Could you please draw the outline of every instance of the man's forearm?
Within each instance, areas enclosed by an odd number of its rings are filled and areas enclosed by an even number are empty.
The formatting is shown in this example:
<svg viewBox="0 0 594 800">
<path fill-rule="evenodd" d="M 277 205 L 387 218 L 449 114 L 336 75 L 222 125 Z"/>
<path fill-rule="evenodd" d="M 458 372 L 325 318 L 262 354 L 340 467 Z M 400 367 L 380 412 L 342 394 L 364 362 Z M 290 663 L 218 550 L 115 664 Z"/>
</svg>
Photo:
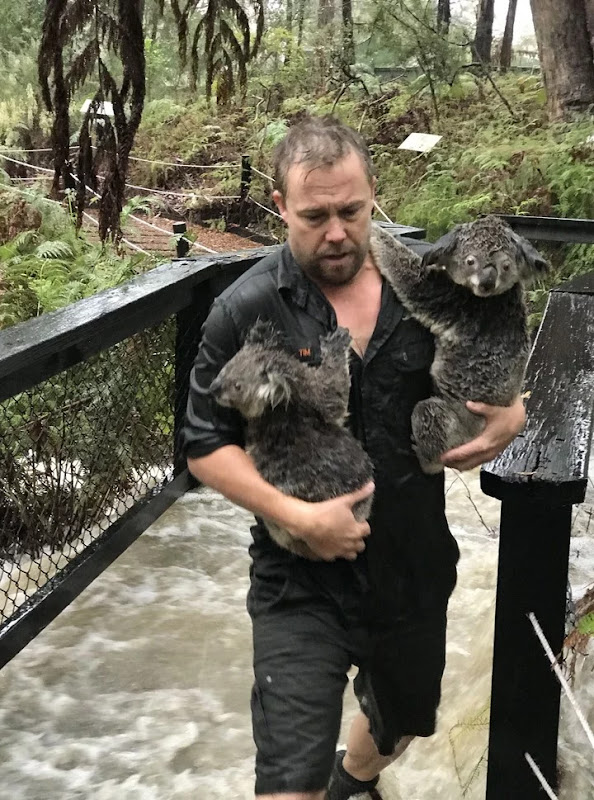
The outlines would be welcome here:
<svg viewBox="0 0 594 800">
<path fill-rule="evenodd" d="M 374 487 L 371 482 L 354 492 L 327 500 L 313 503 L 286 495 L 264 479 L 258 472 L 249 456 L 239 446 L 227 445 L 202 458 L 188 459 L 188 468 L 197 479 L 220 492 L 230 500 L 259 516 L 275 522 L 297 538 L 305 540 L 315 554 L 326 561 L 341 557 L 353 560 L 365 548 L 364 539 L 370 532 L 369 523 L 355 520 L 352 509 L 355 504 L 371 496 Z"/>
<path fill-rule="evenodd" d="M 301 500 L 284 494 L 261 476 L 255 467 L 251 459 L 243 449 L 235 445 L 227 445 L 204 457 L 188 460 L 189 471 L 201 482 L 217 490 L 230 500 L 257 515 L 267 517 L 290 531 L 297 523 L 300 507 L 305 504 Z"/>
</svg>

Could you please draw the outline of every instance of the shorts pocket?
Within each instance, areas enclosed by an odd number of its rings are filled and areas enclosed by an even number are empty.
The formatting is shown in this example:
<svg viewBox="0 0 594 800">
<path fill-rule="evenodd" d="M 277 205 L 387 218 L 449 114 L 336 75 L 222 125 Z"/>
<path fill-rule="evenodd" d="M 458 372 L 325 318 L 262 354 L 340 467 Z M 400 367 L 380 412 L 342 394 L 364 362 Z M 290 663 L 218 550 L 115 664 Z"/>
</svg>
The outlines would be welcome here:
<svg viewBox="0 0 594 800">
<path fill-rule="evenodd" d="M 261 577 L 254 573 L 252 576 L 250 588 L 247 597 L 247 610 L 252 618 L 264 612 L 269 611 L 282 602 L 289 588 L 290 578 L 286 576 L 272 577 Z"/>
</svg>

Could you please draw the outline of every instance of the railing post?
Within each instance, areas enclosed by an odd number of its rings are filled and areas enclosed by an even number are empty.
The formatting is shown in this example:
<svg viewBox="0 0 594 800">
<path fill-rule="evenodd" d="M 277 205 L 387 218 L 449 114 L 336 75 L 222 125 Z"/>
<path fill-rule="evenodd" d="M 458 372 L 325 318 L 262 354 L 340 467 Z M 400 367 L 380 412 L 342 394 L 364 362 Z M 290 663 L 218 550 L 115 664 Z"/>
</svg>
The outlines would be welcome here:
<svg viewBox="0 0 594 800">
<path fill-rule="evenodd" d="M 179 237 L 176 241 L 176 257 L 183 258 L 189 253 L 191 243 L 184 235 L 187 231 L 187 227 L 186 222 L 173 222 L 173 234 Z"/>
<path fill-rule="evenodd" d="M 594 273 L 577 278 L 551 292 L 545 315 L 534 345 L 524 384 L 528 391 L 526 428 L 505 451 L 481 470 L 481 487 L 485 493 L 502 501 L 494 645 L 487 787 L 487 800 L 540 800 L 544 794 L 524 755 L 529 753 L 550 785 L 557 786 L 557 747 L 561 688 L 527 615 L 533 611 L 555 655 L 561 652 L 564 635 L 572 505 L 583 503 L 588 479 L 588 462 L 594 410 Z"/>
<path fill-rule="evenodd" d="M 252 175 L 251 160 L 249 155 L 243 155 L 242 158 L 240 192 L 240 225 L 243 226 L 245 222 L 245 206 L 250 190 Z"/>
<path fill-rule="evenodd" d="M 502 502 L 495 625 L 487 786 L 487 800 L 541 800 L 543 791 L 524 757 L 525 751 L 531 755 L 552 787 L 557 785 L 556 769 L 560 695 L 560 687 L 527 616 L 530 611 L 534 612 L 554 652 L 559 653 L 563 644 L 571 519 L 571 504 L 555 507 L 520 499 Z"/>
<path fill-rule="evenodd" d="M 181 474 L 186 468 L 186 463 L 181 452 L 181 443 L 180 436 L 185 418 L 190 373 L 200 343 L 202 326 L 205 321 L 214 298 L 211 287 L 209 282 L 205 282 L 194 289 L 189 304 L 178 312 L 176 316 L 175 361 L 174 432 L 174 476 Z"/>
</svg>

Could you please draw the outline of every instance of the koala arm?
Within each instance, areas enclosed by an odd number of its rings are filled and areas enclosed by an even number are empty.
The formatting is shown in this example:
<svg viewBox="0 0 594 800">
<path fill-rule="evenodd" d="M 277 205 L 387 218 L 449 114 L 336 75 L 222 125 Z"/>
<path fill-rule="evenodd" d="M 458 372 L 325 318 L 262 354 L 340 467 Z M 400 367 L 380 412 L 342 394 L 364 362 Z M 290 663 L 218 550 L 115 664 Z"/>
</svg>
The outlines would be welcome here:
<svg viewBox="0 0 594 800">
<path fill-rule="evenodd" d="M 471 469 L 494 458 L 507 447 L 524 428 L 526 416 L 522 398 L 518 395 L 511 406 L 494 406 L 469 401 L 466 405 L 471 412 L 481 415 L 485 418 L 486 424 L 482 433 L 473 440 L 442 455 L 441 460 L 445 465 L 462 471 Z"/>
<path fill-rule="evenodd" d="M 317 556 L 330 561 L 338 557 L 354 560 L 365 547 L 363 539 L 370 533 L 369 523 L 356 521 L 352 511 L 353 505 L 371 495 L 374 487 L 371 483 L 355 492 L 318 503 L 311 503 L 286 495 L 261 477 L 248 454 L 238 446 L 228 444 L 201 458 L 188 458 L 188 469 L 198 480 L 222 493 L 225 497 L 255 514 L 275 522 L 296 538 L 305 541 Z"/>
<path fill-rule="evenodd" d="M 348 363 L 348 356 L 351 338 L 349 332 L 344 328 L 340 328 L 320 339 L 322 363 L 315 369 L 315 380 L 313 386 L 313 393 L 316 405 L 322 412 L 325 418 L 341 425 L 347 416 L 350 387 L 350 379 Z"/>
</svg>

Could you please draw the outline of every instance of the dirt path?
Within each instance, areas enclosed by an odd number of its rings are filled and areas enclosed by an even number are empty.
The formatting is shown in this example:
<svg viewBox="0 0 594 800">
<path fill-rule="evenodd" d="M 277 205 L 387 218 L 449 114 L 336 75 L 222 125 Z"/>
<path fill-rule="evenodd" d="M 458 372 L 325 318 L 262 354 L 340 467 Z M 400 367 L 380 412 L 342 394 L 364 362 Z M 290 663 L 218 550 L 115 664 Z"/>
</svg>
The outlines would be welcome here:
<svg viewBox="0 0 594 800">
<path fill-rule="evenodd" d="M 130 242 L 148 252 L 165 255 L 171 258 L 175 257 L 176 251 L 173 230 L 173 220 L 163 216 L 139 217 L 161 231 L 129 218 L 123 229 L 125 238 Z M 231 233 L 221 232 L 188 222 L 188 230 L 195 242 L 190 251 L 189 255 L 194 256 L 208 254 L 198 244 L 217 252 L 230 252 L 255 248 L 261 246 L 256 242 Z M 91 240 L 98 240 L 97 229 L 87 218 L 84 223 L 83 227 Z M 91 211 L 86 212 L 96 218 L 98 213 Z"/>
</svg>

